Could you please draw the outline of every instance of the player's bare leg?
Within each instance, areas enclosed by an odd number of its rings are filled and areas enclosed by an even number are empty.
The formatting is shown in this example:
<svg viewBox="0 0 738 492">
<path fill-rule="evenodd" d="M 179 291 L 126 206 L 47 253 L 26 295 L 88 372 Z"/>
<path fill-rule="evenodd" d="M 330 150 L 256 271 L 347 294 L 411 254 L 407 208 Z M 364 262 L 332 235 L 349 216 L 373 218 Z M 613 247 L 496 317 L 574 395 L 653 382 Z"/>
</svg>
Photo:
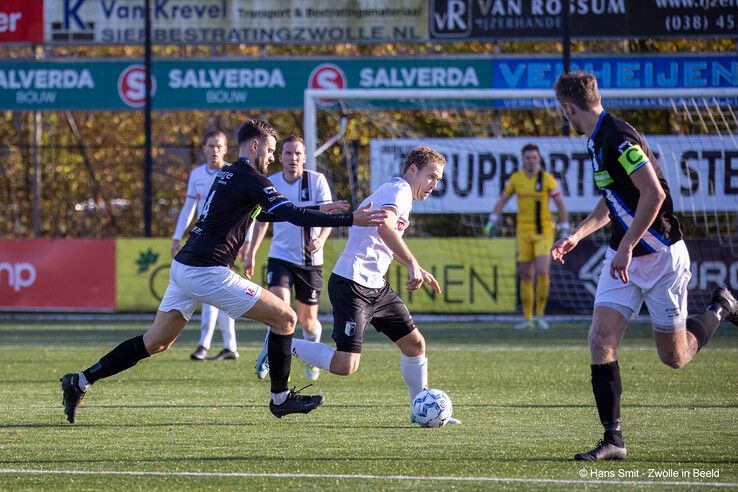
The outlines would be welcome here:
<svg viewBox="0 0 738 492">
<path fill-rule="evenodd" d="M 592 461 L 597 460 L 626 459 L 627 453 L 622 436 L 620 417 L 620 402 L 622 390 L 619 367 L 617 360 L 617 352 L 627 323 L 626 317 L 614 308 L 599 306 L 595 306 L 592 323 L 589 333 L 589 343 L 591 358 L 592 387 L 599 416 L 604 429 L 604 439 L 597 444 L 595 448 L 589 451 L 575 455 L 575 460 Z"/>
<path fill-rule="evenodd" d="M 670 367 L 677 369 L 689 363 L 704 345 L 710 340 L 722 320 L 726 320 L 738 325 L 738 302 L 729 290 L 725 287 L 717 287 L 713 292 L 710 305 L 700 314 L 686 320 L 686 326 L 672 332 L 666 332 L 654 331 L 656 346 L 661 361 Z"/>
<path fill-rule="evenodd" d="M 255 363 L 255 372 L 258 379 L 263 380 L 268 376 L 269 372 L 268 345 L 270 328 L 269 330 L 269 325 L 267 325 L 266 335 L 260 352 L 257 356 Z M 290 302 L 290 289 L 282 286 L 269 286 L 269 291 L 289 306 Z"/>
<path fill-rule="evenodd" d="M 303 335 L 303 339 L 310 342 L 320 342 L 322 331 L 322 326 L 318 318 L 318 304 L 305 304 L 296 299 L 296 311 L 299 323 L 302 328 Z M 305 377 L 312 381 L 317 380 L 320 374 L 320 367 L 307 364 L 305 366 Z"/>
<path fill-rule="evenodd" d="M 288 390 L 288 382 L 291 366 L 291 354 L 292 341 L 296 320 L 296 315 L 289 305 L 272 293 L 266 290 L 262 290 L 261 296 L 255 305 L 242 316 L 264 323 L 270 327 L 268 347 L 268 356 L 270 368 L 271 392 L 270 411 L 279 418 L 290 413 L 307 413 L 318 407 L 323 401 L 322 395 L 301 395 Z"/>
<path fill-rule="evenodd" d="M 98 380 L 116 374 L 132 367 L 139 361 L 152 355 L 166 350 L 172 345 L 185 326 L 187 322 L 179 311 L 174 310 L 168 312 L 158 311 L 153 324 L 146 333 L 125 341 L 120 344 L 89 368 L 79 373 L 69 373 L 61 378 L 64 410 L 68 421 L 73 424 L 76 420 L 76 414 L 88 388 Z"/>
</svg>

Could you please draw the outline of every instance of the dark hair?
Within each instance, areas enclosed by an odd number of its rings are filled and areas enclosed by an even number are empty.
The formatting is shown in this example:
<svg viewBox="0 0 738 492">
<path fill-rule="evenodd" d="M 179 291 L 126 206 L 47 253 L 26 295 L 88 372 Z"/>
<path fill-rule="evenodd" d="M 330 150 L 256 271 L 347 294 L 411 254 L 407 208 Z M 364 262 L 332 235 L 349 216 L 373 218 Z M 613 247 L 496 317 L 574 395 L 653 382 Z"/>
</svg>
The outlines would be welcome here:
<svg viewBox="0 0 738 492">
<path fill-rule="evenodd" d="M 226 142 L 227 144 L 227 137 L 225 133 L 219 130 L 214 130 L 216 131 L 210 131 L 205 134 L 202 141 L 202 145 L 205 146 L 210 138 L 219 137 L 217 136 L 222 136 Z"/>
<path fill-rule="evenodd" d="M 525 152 L 533 151 L 537 152 L 540 157 L 541 153 L 539 148 L 536 144 L 529 143 L 524 146 L 521 151 L 521 154 L 525 154 Z"/>
<path fill-rule="evenodd" d="M 251 119 L 242 124 L 237 133 L 237 140 L 239 145 L 246 141 L 254 138 L 263 139 L 269 136 L 275 137 L 275 141 L 279 137 L 277 130 L 273 128 L 270 124 L 262 120 Z"/>
<path fill-rule="evenodd" d="M 592 73 L 581 71 L 567 73 L 562 73 L 557 80 L 554 85 L 556 97 L 560 102 L 570 102 L 574 104 L 581 110 L 588 110 L 598 105 L 601 101 L 596 78 Z"/>
<path fill-rule="evenodd" d="M 445 157 L 441 154 L 428 146 L 419 146 L 412 149 L 406 157 L 403 169 L 403 174 L 408 170 L 410 166 L 414 164 L 419 171 L 421 169 L 433 161 L 436 161 L 442 164 L 446 163 Z"/>
</svg>

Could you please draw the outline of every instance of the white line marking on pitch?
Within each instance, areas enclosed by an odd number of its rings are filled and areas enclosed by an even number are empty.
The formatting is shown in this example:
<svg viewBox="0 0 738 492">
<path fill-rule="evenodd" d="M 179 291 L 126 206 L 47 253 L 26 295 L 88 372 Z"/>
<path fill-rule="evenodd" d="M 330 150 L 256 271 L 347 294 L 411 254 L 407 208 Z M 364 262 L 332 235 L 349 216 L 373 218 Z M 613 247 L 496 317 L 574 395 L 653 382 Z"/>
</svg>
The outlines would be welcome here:
<svg viewBox="0 0 738 492">
<path fill-rule="evenodd" d="M 343 479 L 398 480 L 405 481 L 492 482 L 527 483 L 572 484 L 640 485 L 677 486 L 720 487 L 738 487 L 738 482 L 660 481 L 645 481 L 631 480 L 625 481 L 603 480 L 578 480 L 558 479 L 503 477 L 475 477 L 429 476 L 385 475 L 345 474 L 275 473 L 221 472 L 169 472 L 147 471 L 65 470 L 24 469 L 0 469 L 0 474 L 20 474 L 83 475 L 114 475 L 137 476 L 194 477 L 208 477 L 267 478 L 290 478 Z"/>
</svg>

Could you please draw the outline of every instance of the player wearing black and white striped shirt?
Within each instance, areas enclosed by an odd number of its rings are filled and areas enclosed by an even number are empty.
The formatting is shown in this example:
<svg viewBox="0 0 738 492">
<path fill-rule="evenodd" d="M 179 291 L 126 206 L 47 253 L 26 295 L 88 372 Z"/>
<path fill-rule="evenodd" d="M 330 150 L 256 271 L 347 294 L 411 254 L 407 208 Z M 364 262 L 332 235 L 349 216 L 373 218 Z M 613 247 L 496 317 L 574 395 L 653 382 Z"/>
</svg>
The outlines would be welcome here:
<svg viewBox="0 0 738 492">
<path fill-rule="evenodd" d="M 273 236 L 268 254 L 267 283 L 270 291 L 289 304 L 291 289 L 295 287 L 296 311 L 304 339 L 313 342 L 320 341 L 322 326 L 318 318 L 319 297 L 323 287 L 323 245 L 331 232 L 331 228 L 301 227 L 283 222 L 273 224 Z M 304 169 L 306 157 L 303 140 L 296 136 L 289 136 L 282 143 L 280 158 L 283 170 L 269 177 L 277 190 L 298 206 L 313 206 L 332 202 L 332 195 L 324 174 Z M 246 274 L 250 279 L 256 253 L 268 229 L 268 223 L 257 222 L 254 228 L 253 237 L 245 243 L 242 257 Z M 267 362 L 267 337 L 255 365 L 257 378 L 264 379 L 270 370 Z M 306 365 L 304 374 L 308 380 L 316 380 L 319 376 L 319 368 Z"/>
</svg>

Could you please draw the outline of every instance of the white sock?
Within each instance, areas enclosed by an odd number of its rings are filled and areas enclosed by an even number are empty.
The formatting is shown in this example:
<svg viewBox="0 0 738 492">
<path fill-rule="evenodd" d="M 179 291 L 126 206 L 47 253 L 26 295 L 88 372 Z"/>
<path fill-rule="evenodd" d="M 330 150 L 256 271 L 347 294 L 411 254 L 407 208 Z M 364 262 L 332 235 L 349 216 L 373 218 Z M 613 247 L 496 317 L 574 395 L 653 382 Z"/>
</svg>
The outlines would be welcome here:
<svg viewBox="0 0 738 492">
<path fill-rule="evenodd" d="M 410 357 L 400 354 L 400 366 L 403 377 L 405 380 L 411 404 L 415 396 L 428 385 L 428 374 L 427 359 L 425 354 L 413 357 Z"/>
<path fill-rule="evenodd" d="M 319 342 L 321 338 L 322 330 L 322 325 L 319 320 L 316 319 L 313 332 L 310 332 L 303 328 L 302 331 L 303 335 L 303 339 L 312 342 Z"/>
<path fill-rule="evenodd" d="M 80 390 L 84 392 L 91 386 L 83 372 L 79 372 L 78 375 L 79 375 L 78 386 Z"/>
<path fill-rule="evenodd" d="M 237 352 L 237 346 L 235 328 L 235 320 L 222 311 L 220 311 L 217 319 L 222 335 L 224 348 L 233 352 Z"/>
<path fill-rule="evenodd" d="M 307 365 L 329 370 L 331 361 L 336 351 L 329 346 L 318 342 L 311 342 L 299 339 L 293 338 L 292 345 L 292 353 Z"/>
<path fill-rule="evenodd" d="M 285 392 L 275 393 L 271 393 L 271 398 L 272 402 L 276 405 L 280 405 L 284 403 L 286 401 L 288 394 L 289 396 L 289 391 L 283 391 Z"/>
<path fill-rule="evenodd" d="M 219 310 L 212 306 L 203 303 L 201 313 L 201 336 L 198 345 L 203 347 L 208 350 L 210 349 L 212 339 L 218 315 Z"/>
</svg>

